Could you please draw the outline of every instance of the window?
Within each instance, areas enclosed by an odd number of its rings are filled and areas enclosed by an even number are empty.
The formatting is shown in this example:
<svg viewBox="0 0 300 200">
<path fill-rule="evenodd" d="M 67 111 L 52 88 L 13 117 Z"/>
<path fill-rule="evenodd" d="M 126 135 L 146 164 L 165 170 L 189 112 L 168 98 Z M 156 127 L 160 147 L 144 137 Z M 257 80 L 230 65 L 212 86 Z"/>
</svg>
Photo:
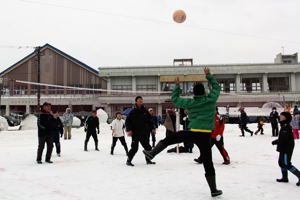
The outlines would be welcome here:
<svg viewBox="0 0 300 200">
<path fill-rule="evenodd" d="M 269 87 L 269 91 L 273 92 L 278 91 L 289 91 L 289 78 L 287 77 L 269 77 L 268 80 Z"/>
<path fill-rule="evenodd" d="M 136 87 L 138 91 L 156 91 L 157 89 L 156 85 L 155 84 L 153 85 L 137 85 Z"/>
<path fill-rule="evenodd" d="M 172 91 L 175 87 L 175 83 L 173 82 L 165 82 L 161 83 L 161 90 L 164 91 Z M 183 83 L 180 83 L 180 87 L 183 88 Z"/>
<path fill-rule="evenodd" d="M 228 93 L 236 91 L 235 83 L 235 79 L 218 79 L 218 81 L 221 87 L 221 91 L 224 92 Z"/>
<path fill-rule="evenodd" d="M 259 78 L 243 78 L 242 81 L 242 91 L 246 91 L 250 93 L 253 92 L 260 92 L 261 90 L 261 83 Z"/>
</svg>

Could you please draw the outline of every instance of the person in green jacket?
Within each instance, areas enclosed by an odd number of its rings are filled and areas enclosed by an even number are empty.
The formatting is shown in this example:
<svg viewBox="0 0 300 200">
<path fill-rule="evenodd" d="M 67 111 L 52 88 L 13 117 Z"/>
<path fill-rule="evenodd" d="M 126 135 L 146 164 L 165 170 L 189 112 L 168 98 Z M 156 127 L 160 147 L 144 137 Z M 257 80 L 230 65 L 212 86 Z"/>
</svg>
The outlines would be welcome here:
<svg viewBox="0 0 300 200">
<path fill-rule="evenodd" d="M 187 131 L 180 131 L 176 133 L 166 136 L 166 138 L 162 140 L 150 151 L 143 151 L 148 159 L 152 159 L 158 154 L 162 151 L 168 146 L 174 144 L 184 142 L 191 142 L 196 144 L 200 150 L 201 154 L 203 157 L 203 163 L 205 170 L 205 176 L 211 191 L 211 196 L 215 197 L 216 196 L 222 195 L 222 191 L 217 189 L 216 184 L 215 171 L 214 166 L 212 161 L 211 140 L 211 133 L 214 129 L 214 125 L 216 108 L 216 103 L 218 99 L 220 93 L 221 87 L 215 79 L 211 74 L 209 68 L 205 68 L 204 71 L 206 78 L 211 86 L 210 94 L 205 95 L 205 89 L 202 83 L 198 83 L 193 87 L 194 99 L 180 98 L 181 90 L 178 76 L 175 80 L 176 87 L 174 89 L 172 95 L 172 101 L 176 106 L 180 108 L 187 109 L 189 113 L 189 120 L 190 122 L 188 126 L 189 130 Z"/>
</svg>

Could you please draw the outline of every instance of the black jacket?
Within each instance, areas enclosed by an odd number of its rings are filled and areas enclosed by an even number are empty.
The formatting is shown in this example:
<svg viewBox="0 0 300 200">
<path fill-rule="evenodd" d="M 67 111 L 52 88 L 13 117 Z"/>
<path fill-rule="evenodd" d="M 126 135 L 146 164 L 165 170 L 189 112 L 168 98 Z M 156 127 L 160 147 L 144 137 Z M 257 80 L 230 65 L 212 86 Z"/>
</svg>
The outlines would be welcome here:
<svg viewBox="0 0 300 200">
<path fill-rule="evenodd" d="M 140 108 L 135 107 L 129 114 L 126 119 L 125 125 L 126 127 L 126 131 L 132 131 L 134 135 L 135 134 L 148 134 L 146 133 L 150 131 L 148 130 L 155 130 L 155 126 L 153 122 L 153 119 L 149 112 L 148 112 L 144 106 L 143 106 Z"/>
<path fill-rule="evenodd" d="M 156 116 L 154 115 L 151 116 L 152 118 L 153 125 L 156 130 L 158 127 L 158 121 Z M 150 128 L 154 128 L 153 127 L 149 127 L 150 131 L 153 130 Z"/>
<path fill-rule="evenodd" d="M 247 125 L 248 121 L 248 117 L 246 113 L 247 112 L 241 112 L 240 119 L 239 118 L 240 122 L 239 121 L 240 125 Z"/>
<path fill-rule="evenodd" d="M 41 112 L 38 116 L 37 122 L 38 130 L 38 135 L 39 137 L 43 137 L 47 135 L 51 135 L 50 126 L 51 128 L 51 121 L 53 118 L 54 117 L 50 114 L 45 112 Z"/>
<path fill-rule="evenodd" d="M 96 117 L 90 116 L 89 116 L 86 121 L 85 124 L 85 130 L 89 132 L 95 132 L 96 130 L 97 128 L 99 132 L 99 120 L 97 116 Z"/>
<path fill-rule="evenodd" d="M 295 145 L 293 135 L 291 126 L 288 124 L 283 124 L 280 130 L 278 139 L 272 142 L 273 145 L 277 145 L 277 151 L 283 153 L 287 153 L 291 154 L 293 153 L 294 145 Z"/>
<path fill-rule="evenodd" d="M 63 125 L 60 119 L 60 118 L 55 119 L 53 116 L 49 121 L 50 126 L 49 129 L 50 133 L 54 136 L 60 136 L 58 135 L 63 134 Z"/>
<path fill-rule="evenodd" d="M 277 111 L 276 110 L 273 114 L 273 110 L 270 114 L 269 118 L 271 123 L 278 123 L 279 117 L 279 115 Z"/>
</svg>

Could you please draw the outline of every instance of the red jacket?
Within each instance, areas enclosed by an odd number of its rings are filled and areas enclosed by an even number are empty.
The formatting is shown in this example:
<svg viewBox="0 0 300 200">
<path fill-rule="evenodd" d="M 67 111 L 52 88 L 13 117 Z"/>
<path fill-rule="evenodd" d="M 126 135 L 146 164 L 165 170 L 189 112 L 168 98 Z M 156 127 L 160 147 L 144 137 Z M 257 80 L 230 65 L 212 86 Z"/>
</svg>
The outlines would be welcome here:
<svg viewBox="0 0 300 200">
<path fill-rule="evenodd" d="M 216 135 L 220 135 L 222 136 L 224 131 L 225 125 L 225 124 L 224 120 L 221 120 L 217 114 L 215 120 L 214 126 L 215 124 L 215 129 L 212 131 L 211 136 L 212 138 L 216 138 L 218 136 Z"/>
</svg>

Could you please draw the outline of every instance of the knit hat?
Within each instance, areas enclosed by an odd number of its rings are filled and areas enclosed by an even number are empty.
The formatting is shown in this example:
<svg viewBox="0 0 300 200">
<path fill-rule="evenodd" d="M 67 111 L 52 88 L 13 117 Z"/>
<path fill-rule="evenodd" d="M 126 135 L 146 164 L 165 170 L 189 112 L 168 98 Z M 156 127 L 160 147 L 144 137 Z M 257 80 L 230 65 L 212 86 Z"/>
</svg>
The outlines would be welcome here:
<svg viewBox="0 0 300 200">
<path fill-rule="evenodd" d="M 283 116 L 287 119 L 283 121 L 286 121 L 284 122 L 290 123 L 292 121 L 292 117 L 290 113 L 288 112 L 283 112 L 279 114 Z"/>
</svg>

